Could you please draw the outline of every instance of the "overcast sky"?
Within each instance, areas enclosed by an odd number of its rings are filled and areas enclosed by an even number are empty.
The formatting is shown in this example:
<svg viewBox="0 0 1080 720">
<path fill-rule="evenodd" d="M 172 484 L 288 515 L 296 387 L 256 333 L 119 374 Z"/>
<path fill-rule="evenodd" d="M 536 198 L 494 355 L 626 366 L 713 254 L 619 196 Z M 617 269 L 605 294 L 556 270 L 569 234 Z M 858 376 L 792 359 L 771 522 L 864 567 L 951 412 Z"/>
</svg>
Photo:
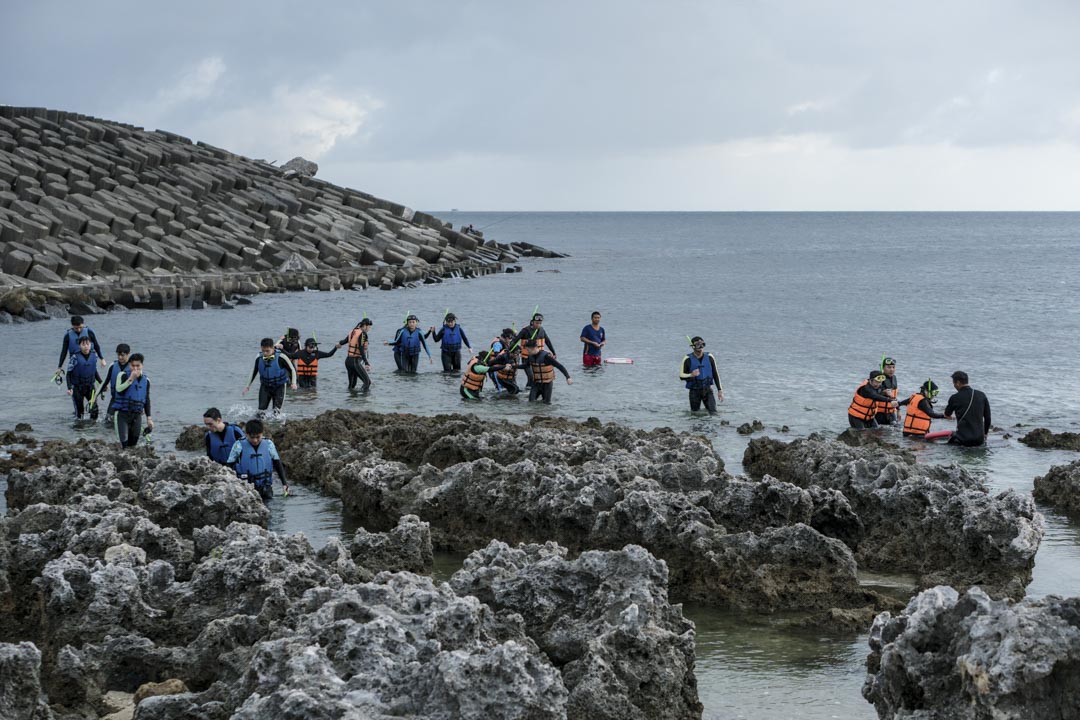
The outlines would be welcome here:
<svg viewBox="0 0 1080 720">
<path fill-rule="evenodd" d="M 65 109 L 175 132 L 250 156 L 283 162 L 298 154 L 320 163 L 319 177 L 428 210 L 910 210 L 1080 209 L 1080 4 L 1074 0 L 909 2 L 552 1 L 246 2 L 0 2 L 0 103 Z"/>
</svg>

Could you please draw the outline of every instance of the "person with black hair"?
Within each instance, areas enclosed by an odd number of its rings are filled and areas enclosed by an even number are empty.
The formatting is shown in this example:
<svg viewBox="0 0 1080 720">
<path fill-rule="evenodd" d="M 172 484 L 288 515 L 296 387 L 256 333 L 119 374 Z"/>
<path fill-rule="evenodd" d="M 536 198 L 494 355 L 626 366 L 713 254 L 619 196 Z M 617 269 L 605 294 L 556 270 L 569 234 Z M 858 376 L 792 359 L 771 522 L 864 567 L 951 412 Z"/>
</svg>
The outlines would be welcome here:
<svg viewBox="0 0 1080 720">
<path fill-rule="evenodd" d="M 207 430 L 205 437 L 206 454 L 208 458 L 222 465 L 228 464 L 228 458 L 235 443 L 245 438 L 245 433 L 238 425 L 225 422 L 222 418 L 221 412 L 215 407 L 210 407 L 203 415 L 203 422 Z"/>
<path fill-rule="evenodd" d="M 868 379 L 862 382 L 856 390 L 848 409 L 848 418 L 850 427 L 857 429 L 866 429 L 878 427 L 876 417 L 880 408 L 887 407 L 894 411 L 897 404 L 890 396 L 881 392 L 880 388 L 886 377 L 879 367 L 869 372 Z"/>
<path fill-rule="evenodd" d="M 265 501 L 273 497 L 272 483 L 275 470 L 283 486 L 284 493 L 287 497 L 289 490 L 285 470 L 275 446 L 271 440 L 263 437 L 264 425 L 259 419 L 251 419 L 245 425 L 246 438 L 237 441 L 233 446 L 226 461 L 236 472 L 238 477 L 252 484 Z"/>
<path fill-rule="evenodd" d="M 524 344 L 529 354 L 525 364 L 531 376 L 531 381 L 529 399 L 530 403 L 539 399 L 545 404 L 551 404 L 554 382 L 554 372 L 557 368 L 564 376 L 568 385 L 572 385 L 573 381 L 565 367 L 547 349 L 539 347 L 536 340 L 529 340 Z"/>
<path fill-rule="evenodd" d="M 459 391 L 462 398 L 468 400 L 479 400 L 486 377 L 495 373 L 502 369 L 502 365 L 493 351 L 489 350 L 480 352 L 470 359 L 466 366 Z"/>
<path fill-rule="evenodd" d="M 318 344 L 315 338 L 306 338 L 303 349 L 295 352 L 281 351 L 288 357 L 296 363 L 297 384 L 301 388 L 315 389 L 317 384 L 319 360 L 333 356 L 343 343 L 338 343 L 328 352 L 318 350 Z"/>
<path fill-rule="evenodd" d="M 472 353 L 471 345 L 463 328 L 457 324 L 457 318 L 455 314 L 449 312 L 445 315 L 442 327 L 437 332 L 434 326 L 430 327 L 424 337 L 431 337 L 434 342 L 441 342 L 441 359 L 444 372 L 461 371 L 461 349 L 463 345 Z"/>
<path fill-rule="evenodd" d="M 247 393 L 257 376 L 260 380 L 259 399 L 259 413 L 263 415 L 273 401 L 274 412 L 279 412 L 284 402 L 285 385 L 289 384 L 293 390 L 297 389 L 296 371 L 291 361 L 276 348 L 273 339 L 268 337 L 261 340 L 261 354 L 256 358 L 253 373 L 248 383 L 243 389 L 243 394 Z"/>
<path fill-rule="evenodd" d="M 969 375 L 963 371 L 955 371 L 951 377 L 956 393 L 951 396 L 944 411 L 944 418 L 951 419 L 956 416 L 957 427 L 950 437 L 949 443 L 969 447 L 983 446 L 991 428 L 991 413 L 989 401 L 984 393 L 969 386 Z"/>
<path fill-rule="evenodd" d="M 884 357 L 881 364 L 881 370 L 885 378 L 881 383 L 880 392 L 895 401 L 898 397 L 898 381 L 895 374 L 896 368 L 896 360 L 890 357 Z M 875 419 L 879 425 L 893 425 L 896 421 L 898 412 L 895 406 L 879 405 L 877 411 Z"/>
<path fill-rule="evenodd" d="M 347 345 L 348 349 L 345 364 L 348 376 L 349 389 L 354 390 L 358 380 L 362 381 L 362 391 L 366 392 L 370 389 L 371 383 L 369 374 L 370 366 L 368 355 L 369 336 L 368 331 L 372 325 L 372 321 L 365 317 L 350 332 L 348 336 L 339 342 L 337 346 Z"/>
<path fill-rule="evenodd" d="M 287 328 L 287 332 L 279 338 L 277 346 L 281 351 L 291 356 L 301 350 L 299 342 L 300 334 L 298 328 Z"/>
<path fill-rule="evenodd" d="M 678 378 L 685 381 L 685 386 L 689 391 L 688 395 L 691 412 L 697 412 L 703 403 L 710 416 L 717 412 L 717 399 L 722 402 L 724 395 L 714 356 L 710 353 L 705 353 L 706 342 L 698 335 L 691 339 L 692 352 L 683 357 Z M 715 398 L 712 389 L 713 385 L 717 388 Z"/>
<path fill-rule="evenodd" d="M 416 315 L 410 314 L 406 319 L 405 325 L 397 331 L 394 342 L 384 344 L 393 346 L 395 358 L 399 371 L 408 374 L 416 374 L 421 348 L 429 355 L 429 363 L 433 363 L 422 332 L 418 328 L 418 319 Z"/>
<path fill-rule="evenodd" d="M 151 414 L 150 380 L 143 373 L 144 356 L 137 352 L 129 357 L 127 372 L 122 373 L 116 384 L 114 427 L 120 447 L 134 447 L 141 437 L 142 418 L 145 414 L 148 430 L 152 430 L 154 425 Z"/>
<path fill-rule="evenodd" d="M 528 326 L 517 333 L 516 338 L 523 362 L 526 361 L 534 348 L 538 351 L 545 350 L 554 358 L 556 354 L 554 346 L 543 327 L 544 316 L 537 312 L 532 317 Z M 527 378 L 526 387 L 531 387 L 533 381 L 531 365 L 525 362 L 525 373 Z M 530 340 L 534 341 L 532 345 L 527 345 Z"/>
<path fill-rule="evenodd" d="M 56 375 L 61 375 L 65 370 L 64 365 L 65 359 L 70 355 L 74 360 L 74 355 L 79 352 L 79 342 L 81 338 L 86 337 L 90 340 L 92 348 L 102 367 L 106 365 L 99 343 L 93 330 L 86 326 L 83 317 L 76 315 L 70 319 L 71 327 L 66 331 L 62 340 L 62 347 Z"/>
<path fill-rule="evenodd" d="M 96 382 L 100 381 L 97 371 L 97 357 L 92 353 L 90 337 L 81 336 L 78 343 L 79 351 L 72 354 L 69 369 L 66 375 L 67 393 L 72 398 L 75 420 L 82 420 L 84 413 L 84 402 L 88 403 L 92 400 Z M 98 416 L 98 409 L 96 405 L 89 405 L 90 420 L 96 420 Z"/>
<path fill-rule="evenodd" d="M 110 365 L 99 387 L 95 401 L 95 407 L 101 406 L 101 396 L 107 392 L 110 397 L 106 412 L 105 425 L 113 426 L 113 418 L 115 410 L 116 385 L 122 373 L 127 371 L 131 351 L 130 346 L 125 343 L 121 343 L 116 346 L 117 360 Z"/>
</svg>

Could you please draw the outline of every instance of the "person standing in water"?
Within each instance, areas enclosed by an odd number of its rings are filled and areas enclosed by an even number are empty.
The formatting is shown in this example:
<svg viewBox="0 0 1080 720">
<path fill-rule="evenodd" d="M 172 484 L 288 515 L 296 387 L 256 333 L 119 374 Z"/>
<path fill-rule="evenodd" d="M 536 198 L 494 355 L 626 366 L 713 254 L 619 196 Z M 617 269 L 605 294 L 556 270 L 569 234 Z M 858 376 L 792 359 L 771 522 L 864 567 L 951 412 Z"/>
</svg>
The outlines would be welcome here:
<svg viewBox="0 0 1080 720">
<path fill-rule="evenodd" d="M 591 324 L 586 326 L 582 330 L 580 339 L 584 346 L 582 361 L 585 367 L 599 366 L 602 362 L 602 349 L 606 342 L 606 330 L 600 326 L 601 315 L 598 311 L 594 311 L 591 316 Z"/>
<path fill-rule="evenodd" d="M 991 429 L 991 414 L 989 401 L 984 393 L 969 386 L 969 375 L 963 371 L 955 371 L 951 377 L 956 393 L 951 396 L 944 411 L 944 418 L 951 419 L 956 416 L 957 427 L 949 439 L 949 443 L 969 447 L 982 446 Z"/>
<path fill-rule="evenodd" d="M 424 339 L 424 335 L 418 328 L 418 316 L 410 314 L 406 319 L 405 326 L 399 330 L 393 343 L 384 343 L 394 347 L 395 357 L 402 372 L 408 374 L 416 374 L 421 348 L 429 355 L 429 363 L 433 362 Z"/>
<path fill-rule="evenodd" d="M 884 357 L 881 366 L 882 373 L 885 378 L 881 383 L 880 392 L 888 396 L 895 402 L 898 397 L 898 381 L 895 374 L 896 368 L 896 361 L 890 357 Z M 895 406 L 886 405 L 878 405 L 875 419 L 879 425 L 891 425 L 896 422 L 898 411 Z"/>
<path fill-rule="evenodd" d="M 245 396 L 256 378 L 260 378 L 259 401 L 259 415 L 264 414 L 272 402 L 275 412 L 280 412 L 284 399 L 286 385 L 291 383 L 291 389 L 297 389 L 296 371 L 289 359 L 274 347 L 274 341 L 270 338 L 263 338 L 261 342 L 261 354 L 256 358 L 253 373 L 248 383 L 243 389 Z"/>
<path fill-rule="evenodd" d="M 362 383 L 361 391 L 366 392 L 370 389 L 371 383 L 369 374 L 370 368 L 368 353 L 369 338 L 368 332 L 372 325 L 372 321 L 365 316 L 354 328 L 345 339 L 339 341 L 338 345 L 347 345 L 348 349 L 345 364 L 348 376 L 349 389 L 354 390 L 359 379 Z"/>
<path fill-rule="evenodd" d="M 288 485 L 284 466 L 272 441 L 263 437 L 264 425 L 259 419 L 251 419 L 245 425 L 246 438 L 238 440 L 233 446 L 225 463 L 233 467 L 238 477 L 252 484 L 265 501 L 273 497 L 272 481 L 275 470 L 283 486 L 284 494 L 288 495 Z"/>
<path fill-rule="evenodd" d="M 152 431 L 154 425 L 151 414 L 150 380 L 143 373 L 144 356 L 138 352 L 130 356 L 127 373 L 122 373 L 116 385 L 114 428 L 121 447 L 134 447 L 141 437 L 142 418 L 145 417 L 148 429 Z"/>
<path fill-rule="evenodd" d="M 338 343 L 328 352 L 318 350 L 318 344 L 315 338 L 306 338 L 304 348 L 294 353 L 283 351 L 290 359 L 295 361 L 297 383 L 299 388 L 315 389 L 317 384 L 319 360 L 333 356 L 342 343 Z"/>
<path fill-rule="evenodd" d="M 84 402 L 88 404 L 92 400 L 96 383 L 101 382 L 97 372 L 97 362 L 98 358 L 92 351 L 91 339 L 87 336 L 81 336 L 78 342 L 79 351 L 72 355 L 66 378 L 67 386 L 67 394 L 72 397 L 75 420 L 83 420 L 84 410 Z M 96 405 L 90 405 L 89 410 L 90 420 L 96 420 L 98 416 L 98 409 Z"/>
<path fill-rule="evenodd" d="M 688 390 L 690 408 L 692 412 L 698 411 L 703 403 L 709 414 L 715 414 L 717 410 L 717 398 L 721 403 L 725 397 L 713 354 L 705 352 L 706 342 L 699 336 L 695 336 L 691 341 L 692 352 L 685 355 L 680 368 L 679 378 L 685 381 L 685 386 Z M 715 398 L 712 389 L 713 385 L 717 388 Z"/>
<path fill-rule="evenodd" d="M 461 349 L 463 345 L 472 353 L 471 345 L 463 328 L 457 324 L 456 314 L 448 312 L 445 316 L 442 327 L 437 331 L 432 325 L 425 337 L 430 336 L 434 342 L 441 342 L 441 359 L 444 372 L 461 371 Z"/>
</svg>

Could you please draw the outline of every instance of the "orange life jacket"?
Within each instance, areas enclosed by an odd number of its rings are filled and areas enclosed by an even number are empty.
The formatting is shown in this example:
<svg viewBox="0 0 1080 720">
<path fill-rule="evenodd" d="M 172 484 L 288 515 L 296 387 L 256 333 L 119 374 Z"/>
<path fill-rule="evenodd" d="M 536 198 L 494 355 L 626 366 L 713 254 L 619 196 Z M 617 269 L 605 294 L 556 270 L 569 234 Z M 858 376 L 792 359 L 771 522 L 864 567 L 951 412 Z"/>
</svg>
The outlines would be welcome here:
<svg viewBox="0 0 1080 720">
<path fill-rule="evenodd" d="M 879 402 L 877 404 L 876 414 L 880 414 L 891 415 L 896 413 L 896 408 L 890 407 L 887 403 Z M 879 390 L 884 394 L 888 395 L 892 400 L 896 400 L 898 396 L 898 388 L 884 388 L 884 387 Z"/>
<path fill-rule="evenodd" d="M 473 367 L 479 362 L 478 356 L 473 356 L 468 363 L 466 371 L 463 376 L 462 381 L 462 385 L 468 390 L 472 392 L 477 392 L 481 390 L 483 386 L 485 378 L 484 374 L 477 373 L 473 371 Z"/>
<path fill-rule="evenodd" d="M 522 359 L 530 356 L 530 351 L 534 351 L 538 352 L 543 349 L 545 346 L 546 337 L 535 337 L 535 346 L 531 348 L 527 347 L 527 340 L 520 343 Z"/>
<path fill-rule="evenodd" d="M 318 357 L 314 357 L 310 362 L 305 362 L 302 358 L 298 357 L 296 361 L 296 371 L 298 377 L 309 377 L 313 378 L 317 377 L 319 360 Z"/>
<path fill-rule="evenodd" d="M 534 384 L 550 383 L 554 381 L 555 373 L 554 366 L 541 363 L 531 362 L 532 378 Z"/>
<path fill-rule="evenodd" d="M 865 421 L 873 420 L 877 412 L 878 402 L 872 399 L 865 397 L 856 392 L 848 409 L 849 415 Z M 860 389 L 867 384 L 869 380 L 864 380 L 859 386 Z"/>
<path fill-rule="evenodd" d="M 903 433 L 907 435 L 924 436 L 931 428 L 932 418 L 919 407 L 919 403 L 925 398 L 921 393 L 915 393 L 911 397 L 907 405 L 907 409 L 903 429 Z"/>
<path fill-rule="evenodd" d="M 360 358 L 365 357 L 368 344 L 368 340 L 367 333 L 355 327 L 350 333 L 348 337 L 348 350 L 347 357 Z"/>
<path fill-rule="evenodd" d="M 513 365 L 513 358 L 508 356 L 508 364 L 496 371 L 496 375 L 501 382 L 507 382 L 516 383 L 517 368 Z"/>
</svg>

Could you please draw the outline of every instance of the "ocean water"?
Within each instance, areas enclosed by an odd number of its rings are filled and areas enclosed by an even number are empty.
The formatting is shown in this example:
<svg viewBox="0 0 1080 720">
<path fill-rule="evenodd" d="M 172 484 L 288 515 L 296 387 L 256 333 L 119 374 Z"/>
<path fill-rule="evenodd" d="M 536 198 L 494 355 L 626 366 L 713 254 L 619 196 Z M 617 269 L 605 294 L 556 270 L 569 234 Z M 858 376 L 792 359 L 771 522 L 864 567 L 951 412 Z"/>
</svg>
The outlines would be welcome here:
<svg viewBox="0 0 1080 720">
<path fill-rule="evenodd" d="M 1077 432 L 1080 366 L 1072 360 L 1073 340 L 1080 332 L 1073 269 L 1080 264 L 1080 215 L 1048 213 L 439 213 L 456 225 L 471 223 L 499 241 L 529 241 L 571 254 L 564 260 L 523 260 L 524 272 L 394 291 L 311 292 L 256 297 L 254 304 L 230 310 L 113 313 L 88 318 L 107 351 L 124 341 L 147 356 L 159 448 L 170 449 L 176 434 L 212 404 L 236 420 L 255 409 L 254 392 L 242 397 L 261 339 L 295 326 L 328 349 L 366 314 L 374 320 L 373 341 L 389 340 L 407 312 L 419 314 L 422 326 L 438 325 L 447 307 L 457 314 L 475 348 L 482 348 L 504 326 L 522 327 L 538 304 L 555 347 L 575 380 L 571 387 L 558 378 L 551 407 L 498 397 L 467 405 L 458 395 L 459 378 L 439 373 L 438 355 L 415 377 L 394 376 L 390 350 L 372 343 L 374 387 L 368 395 L 348 393 L 341 354 L 322 362 L 318 393 L 290 393 L 285 409 L 288 418 L 309 417 L 334 406 L 388 412 L 466 412 L 523 422 L 536 413 L 598 418 L 643 427 L 666 426 L 708 435 L 732 472 L 738 474 L 747 439 L 734 428 L 758 418 L 773 437 L 839 432 L 847 427 L 845 411 L 855 388 L 884 353 L 896 358 L 901 396 L 906 397 L 929 377 L 948 389 L 951 371 L 962 368 L 990 399 L 996 430 L 986 448 L 967 450 L 935 445 L 913 445 L 921 462 L 962 464 L 996 489 L 1030 493 L 1033 477 L 1076 458 L 1073 453 L 1029 449 L 1015 439 L 1035 425 Z M 791 631 L 783 624 L 695 607 L 686 610 L 698 625 L 698 675 L 707 718 L 873 718 L 873 709 L 860 698 L 866 638 Z M 7 402 L 0 428 L 30 421 L 39 437 L 105 436 L 101 427 L 73 426 L 68 398 L 51 383 L 65 322 L 0 327 L 0 392 Z M 1080 524 L 1045 508 L 1047 531 L 1028 593 L 1080 595 Z M 356 529 L 334 500 L 296 487 L 294 497 L 272 501 L 272 529 L 305 532 L 316 544 Z M 690 335 L 702 335 L 718 362 L 727 397 L 716 417 L 691 415 L 677 372 Z M 635 364 L 582 369 L 578 336 L 593 310 L 600 310 L 609 337 L 605 355 L 631 357 Z"/>
</svg>

